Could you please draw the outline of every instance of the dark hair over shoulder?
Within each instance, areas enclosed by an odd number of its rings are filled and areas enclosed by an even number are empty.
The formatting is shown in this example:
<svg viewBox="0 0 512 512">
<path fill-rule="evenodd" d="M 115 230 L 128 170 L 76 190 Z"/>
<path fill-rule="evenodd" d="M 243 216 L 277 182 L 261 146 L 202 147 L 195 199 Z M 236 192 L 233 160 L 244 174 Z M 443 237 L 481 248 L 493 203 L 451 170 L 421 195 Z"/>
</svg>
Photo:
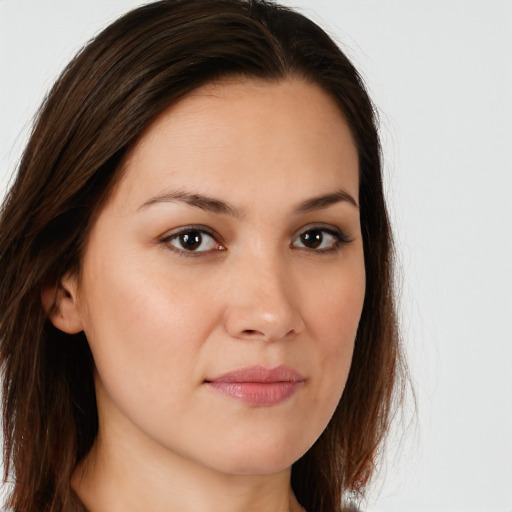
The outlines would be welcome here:
<svg viewBox="0 0 512 512">
<path fill-rule="evenodd" d="M 164 0 L 143 6 L 121 17 L 86 45 L 66 68 L 43 103 L 13 185 L 6 197 L 0 215 L 0 359 L 3 373 L 4 455 L 6 476 L 14 472 L 14 488 L 9 504 L 15 512 L 72 510 L 80 507 L 70 487 L 71 473 L 94 443 L 98 425 L 93 379 L 94 363 L 84 334 L 67 335 L 52 326 L 39 298 L 44 285 L 55 283 L 67 272 L 80 272 L 82 254 L 94 219 L 121 176 L 121 162 L 140 135 L 163 110 L 201 85 L 232 75 L 275 81 L 294 75 L 319 86 L 335 100 L 351 129 L 358 150 L 360 169 L 360 210 L 365 259 L 366 293 L 350 372 L 343 396 L 326 430 L 310 450 L 292 466 L 292 486 L 299 502 L 309 511 L 343 511 L 350 497 L 362 495 L 373 471 L 379 446 L 387 432 L 395 397 L 401 397 L 404 369 L 397 329 L 393 290 L 391 233 L 382 190 L 380 150 L 375 113 L 360 76 L 341 50 L 316 24 L 292 10 L 261 0 Z"/>
</svg>

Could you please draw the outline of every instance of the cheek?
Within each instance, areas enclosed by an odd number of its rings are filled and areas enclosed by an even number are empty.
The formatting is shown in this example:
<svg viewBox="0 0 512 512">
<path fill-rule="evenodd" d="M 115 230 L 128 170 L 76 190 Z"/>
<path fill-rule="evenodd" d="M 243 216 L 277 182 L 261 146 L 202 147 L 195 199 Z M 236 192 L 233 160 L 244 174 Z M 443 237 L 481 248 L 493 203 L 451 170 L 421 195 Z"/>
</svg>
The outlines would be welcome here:
<svg viewBox="0 0 512 512">
<path fill-rule="evenodd" d="M 304 311 L 308 311 L 308 323 L 316 348 L 316 353 L 318 357 L 318 369 L 321 376 L 321 390 L 320 394 L 329 404 L 328 409 L 335 407 L 343 391 L 350 368 L 355 340 L 363 305 L 365 293 L 365 281 L 364 262 L 361 251 L 361 257 L 354 260 L 350 266 L 340 268 L 339 272 L 334 272 L 317 287 L 314 294 L 310 294 L 310 302 Z"/>
<path fill-rule="evenodd" d="M 88 272 L 88 280 L 84 284 L 88 307 L 84 328 L 94 357 L 98 374 L 104 386 L 114 395 L 123 394 L 128 387 L 134 398 L 164 393 L 169 404 L 179 395 L 179 390 L 184 389 L 198 377 L 195 366 L 201 346 L 201 341 L 210 327 L 208 321 L 213 319 L 205 311 L 211 302 L 204 295 L 199 297 L 194 288 L 172 279 L 171 272 L 164 274 L 151 262 L 117 254 L 106 262 L 91 260 L 89 268 L 99 269 L 99 272 Z M 125 386 L 128 379 L 134 385 Z"/>
<path fill-rule="evenodd" d="M 310 297 L 310 303 L 306 309 L 309 316 L 309 323 L 315 332 L 315 338 L 321 342 L 327 357 L 335 355 L 339 352 L 345 352 L 345 345 L 350 345 L 354 342 L 362 310 L 365 293 L 365 279 L 364 262 L 362 258 L 354 258 L 351 265 L 343 266 L 331 273 L 318 283 Z"/>
</svg>

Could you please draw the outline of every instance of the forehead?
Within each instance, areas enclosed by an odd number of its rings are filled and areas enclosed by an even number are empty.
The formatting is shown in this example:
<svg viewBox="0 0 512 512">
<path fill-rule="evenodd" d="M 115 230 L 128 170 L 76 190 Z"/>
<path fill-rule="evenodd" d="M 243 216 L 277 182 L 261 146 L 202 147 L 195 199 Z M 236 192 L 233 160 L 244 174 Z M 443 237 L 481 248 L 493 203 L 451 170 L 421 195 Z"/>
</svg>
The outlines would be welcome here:
<svg viewBox="0 0 512 512">
<path fill-rule="evenodd" d="M 291 78 L 273 82 L 250 79 L 233 78 L 200 87 L 166 110 L 151 124 L 132 149 L 124 163 L 124 176 L 119 188 L 126 202 L 135 203 L 143 200 L 145 196 L 160 192 L 164 189 L 189 188 L 205 193 L 224 196 L 237 193 L 239 199 L 270 187 L 285 188 L 289 194 L 304 194 L 312 182 L 316 183 L 322 193 L 329 189 L 346 188 L 357 198 L 358 192 L 358 162 L 357 151 L 349 128 L 340 110 L 332 98 L 317 86 L 302 80 Z"/>
</svg>

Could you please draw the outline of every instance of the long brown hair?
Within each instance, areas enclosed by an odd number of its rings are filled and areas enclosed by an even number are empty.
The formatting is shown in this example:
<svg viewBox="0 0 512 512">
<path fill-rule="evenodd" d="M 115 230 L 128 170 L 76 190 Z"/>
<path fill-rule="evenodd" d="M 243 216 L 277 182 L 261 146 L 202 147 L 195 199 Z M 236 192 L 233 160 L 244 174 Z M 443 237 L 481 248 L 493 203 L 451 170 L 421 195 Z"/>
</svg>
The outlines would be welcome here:
<svg viewBox="0 0 512 512">
<path fill-rule="evenodd" d="M 96 214 L 120 178 L 122 160 L 139 136 L 162 111 L 201 85 L 226 76 L 242 76 L 274 81 L 295 75 L 318 85 L 336 100 L 351 129 L 358 149 L 360 166 L 360 210 L 367 282 L 365 300 L 356 340 L 352 366 L 343 396 L 326 430 L 311 449 L 292 466 L 292 485 L 298 501 L 311 512 L 338 512 L 345 509 L 349 499 L 363 495 L 375 465 L 378 449 L 387 431 L 395 398 L 400 395 L 404 367 L 399 344 L 393 290 L 391 233 L 382 190 L 380 149 L 375 112 L 358 72 L 326 33 L 307 18 L 289 9 L 261 0 L 163 0 L 139 8 L 121 17 L 85 46 L 67 67 L 43 103 L 13 184 L 7 195 L 0 215 L 0 359 L 3 375 L 3 411 L 5 478 L 14 475 L 14 488 L 8 504 L 16 512 L 83 510 L 70 486 L 71 474 L 93 445 L 98 426 L 93 380 L 94 363 L 84 333 L 69 336 L 53 327 L 43 309 L 40 296 L 44 285 L 57 283 L 66 272 L 79 272 L 85 244 Z"/>
</svg>

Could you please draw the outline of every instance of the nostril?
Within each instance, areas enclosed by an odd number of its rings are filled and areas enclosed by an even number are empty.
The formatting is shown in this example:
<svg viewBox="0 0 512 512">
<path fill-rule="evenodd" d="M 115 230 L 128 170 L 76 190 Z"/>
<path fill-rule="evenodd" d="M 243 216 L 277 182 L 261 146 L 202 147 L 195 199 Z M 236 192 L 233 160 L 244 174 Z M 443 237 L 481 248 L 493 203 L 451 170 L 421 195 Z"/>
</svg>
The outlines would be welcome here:
<svg viewBox="0 0 512 512">
<path fill-rule="evenodd" d="M 252 335 L 257 334 L 258 331 L 254 330 L 251 330 L 247 329 L 249 330 L 244 330 L 243 332 L 248 335 Z"/>
<path fill-rule="evenodd" d="M 241 332 L 241 336 L 247 338 L 260 338 L 268 340 L 274 339 L 274 336 L 269 334 L 265 334 L 265 332 L 259 330 L 251 329 L 246 329 Z M 276 339 L 287 338 L 295 334 L 295 330 L 291 328 L 291 330 L 287 332 L 284 336 L 277 336 Z"/>
<path fill-rule="evenodd" d="M 304 323 L 300 314 L 296 310 L 291 307 L 282 307 L 278 310 L 270 305 L 263 305 L 261 301 L 257 302 L 231 306 L 226 312 L 224 327 L 227 333 L 234 338 L 256 341 L 255 340 L 275 341 L 279 340 L 290 339 L 304 330 Z"/>
</svg>

